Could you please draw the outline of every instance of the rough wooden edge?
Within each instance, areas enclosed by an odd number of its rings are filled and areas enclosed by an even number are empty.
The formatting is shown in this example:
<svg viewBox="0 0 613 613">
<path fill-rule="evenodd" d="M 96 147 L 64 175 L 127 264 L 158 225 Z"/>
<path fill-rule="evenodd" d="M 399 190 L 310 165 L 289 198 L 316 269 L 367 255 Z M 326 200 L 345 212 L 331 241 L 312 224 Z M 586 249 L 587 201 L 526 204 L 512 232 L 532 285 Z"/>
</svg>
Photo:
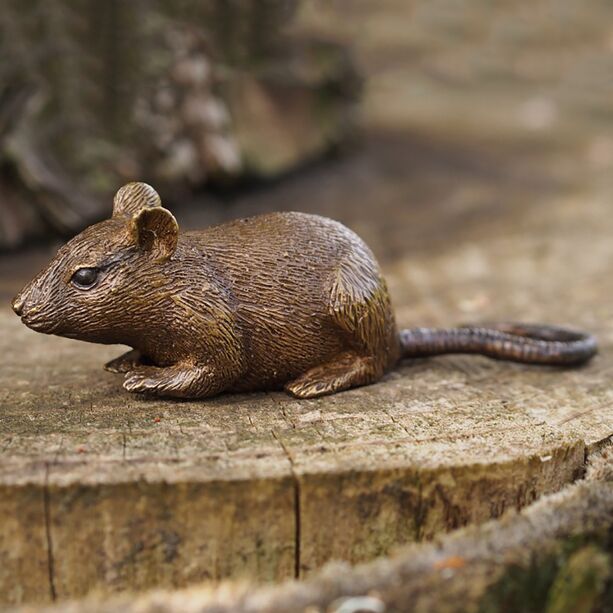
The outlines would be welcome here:
<svg viewBox="0 0 613 613">
<path fill-rule="evenodd" d="M 593 457 L 585 479 L 540 500 L 521 512 L 510 512 L 481 526 L 466 528 L 427 544 L 404 547 L 396 556 L 353 568 L 346 564 L 332 563 L 311 579 L 303 582 L 291 582 L 275 587 L 254 588 L 245 583 L 226 583 L 216 587 L 203 586 L 174 592 L 158 591 L 135 596 L 126 595 L 106 600 L 94 596 L 80 602 L 64 603 L 58 607 L 25 607 L 14 610 L 23 613 L 56 613 L 61 610 L 70 613 L 151 612 L 162 613 L 199 611 L 203 613 L 230 611 L 258 612 L 305 611 L 479 611 L 510 610 L 543 610 L 553 613 L 581 610 L 605 611 L 613 602 L 613 444 L 607 444 Z M 371 608 L 356 609 L 358 604 Z"/>
<path fill-rule="evenodd" d="M 238 481 L 207 480 L 205 469 L 198 478 L 177 481 L 128 479 L 113 483 L 50 481 L 48 470 L 42 485 L 37 480 L 6 489 L 0 501 L 0 516 L 10 521 L 0 529 L 0 603 L 39 602 L 81 597 L 93 590 L 106 595 L 127 590 L 145 590 L 156 586 L 171 589 L 209 580 L 240 579 L 267 581 L 309 576 L 331 558 L 358 564 L 390 553 L 396 545 L 433 538 L 436 534 L 499 516 L 507 509 L 519 509 L 579 478 L 585 469 L 585 444 L 570 440 L 548 451 L 547 461 L 531 456 L 485 465 L 475 464 L 429 470 L 410 465 L 378 471 L 357 470 L 326 474 L 311 474 L 297 470 L 292 477 Z"/>
</svg>

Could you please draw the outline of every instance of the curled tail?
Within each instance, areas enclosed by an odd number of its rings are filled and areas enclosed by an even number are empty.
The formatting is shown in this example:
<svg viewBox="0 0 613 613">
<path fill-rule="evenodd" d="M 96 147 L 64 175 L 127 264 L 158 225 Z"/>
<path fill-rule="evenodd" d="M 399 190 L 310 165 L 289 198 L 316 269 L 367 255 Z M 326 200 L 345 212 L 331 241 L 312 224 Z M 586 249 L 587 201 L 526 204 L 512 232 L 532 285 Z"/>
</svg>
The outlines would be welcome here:
<svg viewBox="0 0 613 613">
<path fill-rule="evenodd" d="M 578 365 L 589 361 L 598 351 L 596 339 L 589 334 L 560 327 L 541 325 L 532 325 L 517 323 L 490 323 L 479 326 L 464 326 L 446 329 L 420 328 L 406 329 L 399 332 L 402 354 L 404 358 L 429 356 L 453 353 L 470 353 L 483 355 L 496 359 L 535 364 L 554 365 Z"/>
</svg>

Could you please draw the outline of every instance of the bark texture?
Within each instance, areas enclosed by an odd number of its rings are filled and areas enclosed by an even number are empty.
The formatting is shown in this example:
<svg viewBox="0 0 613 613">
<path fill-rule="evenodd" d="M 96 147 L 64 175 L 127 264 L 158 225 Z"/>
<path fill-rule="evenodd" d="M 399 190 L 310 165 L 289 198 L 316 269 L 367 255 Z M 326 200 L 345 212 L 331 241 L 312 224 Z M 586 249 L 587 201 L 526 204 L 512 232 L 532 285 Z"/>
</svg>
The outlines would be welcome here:
<svg viewBox="0 0 613 613">
<path fill-rule="evenodd" d="M 332 564 L 308 581 L 273 587 L 254 588 L 244 583 L 205 586 L 173 592 L 156 591 L 140 596 L 105 599 L 94 598 L 57 607 L 18 609 L 22 613 L 51 613 L 55 611 L 104 613 L 114 611 L 125 613 L 223 612 L 268 613 L 302 611 L 324 612 L 359 611 L 376 613 L 441 611 L 445 612 L 543 611 L 550 613 L 581 611 L 607 612 L 613 603 L 613 448 L 609 445 L 594 457 L 586 480 L 546 497 L 520 513 L 510 512 L 500 519 L 438 539 L 435 543 L 409 546 L 398 551 L 392 557 L 354 568 L 341 564 Z"/>
</svg>

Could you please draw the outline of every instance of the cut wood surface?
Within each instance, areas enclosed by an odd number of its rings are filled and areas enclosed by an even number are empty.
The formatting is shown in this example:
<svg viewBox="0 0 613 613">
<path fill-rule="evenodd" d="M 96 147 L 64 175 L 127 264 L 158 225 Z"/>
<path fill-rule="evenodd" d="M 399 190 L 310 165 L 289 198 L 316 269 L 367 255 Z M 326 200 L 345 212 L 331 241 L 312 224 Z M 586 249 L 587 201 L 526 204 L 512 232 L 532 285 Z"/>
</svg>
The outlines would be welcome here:
<svg viewBox="0 0 613 613">
<path fill-rule="evenodd" d="M 332 558 L 358 563 L 389 552 L 395 546 L 499 515 L 508 508 L 518 508 L 575 480 L 584 470 L 585 456 L 613 434 L 610 340 L 613 328 L 607 302 L 611 281 L 604 273 L 613 254 L 604 203 L 593 197 L 581 208 L 565 199 L 521 218 L 531 229 L 529 234 L 509 223 L 506 236 L 490 236 L 435 254 L 421 254 L 386 269 L 401 324 L 442 324 L 466 318 L 484 320 L 506 316 L 587 326 L 601 337 L 602 353 L 585 369 L 565 370 L 501 363 L 477 357 L 449 357 L 408 362 L 379 384 L 318 400 L 298 401 L 279 393 L 222 396 L 208 401 L 178 402 L 143 399 L 123 392 L 120 378 L 100 370 L 103 362 L 118 354 L 122 348 L 97 346 L 35 334 L 5 310 L 0 316 L 2 368 L 0 375 L 0 593 L 5 603 L 79 596 L 94 588 L 104 592 L 160 586 L 181 586 L 201 580 L 243 576 L 266 581 L 306 575 Z"/>
</svg>

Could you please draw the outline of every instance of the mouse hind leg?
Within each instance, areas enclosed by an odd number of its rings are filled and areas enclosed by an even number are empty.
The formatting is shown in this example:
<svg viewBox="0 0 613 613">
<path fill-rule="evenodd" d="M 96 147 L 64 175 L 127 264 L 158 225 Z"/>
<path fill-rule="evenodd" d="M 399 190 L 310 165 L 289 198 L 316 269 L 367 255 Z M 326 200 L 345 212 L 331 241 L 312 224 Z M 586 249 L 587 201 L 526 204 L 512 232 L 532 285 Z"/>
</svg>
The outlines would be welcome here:
<svg viewBox="0 0 613 613">
<path fill-rule="evenodd" d="M 397 361 L 399 350 L 395 324 L 385 281 L 379 276 L 375 262 L 349 257 L 338 269 L 331 287 L 329 312 L 332 319 L 346 343 L 346 350 L 341 352 L 330 361 L 312 368 L 285 386 L 287 392 L 299 398 L 313 398 L 372 383 L 380 379 L 388 368 Z"/>
<path fill-rule="evenodd" d="M 366 385 L 375 381 L 381 376 L 372 358 L 364 358 L 354 352 L 348 351 L 337 356 L 329 362 L 311 369 L 285 386 L 285 391 L 298 398 L 313 398 L 331 394 L 351 388 Z"/>
</svg>

